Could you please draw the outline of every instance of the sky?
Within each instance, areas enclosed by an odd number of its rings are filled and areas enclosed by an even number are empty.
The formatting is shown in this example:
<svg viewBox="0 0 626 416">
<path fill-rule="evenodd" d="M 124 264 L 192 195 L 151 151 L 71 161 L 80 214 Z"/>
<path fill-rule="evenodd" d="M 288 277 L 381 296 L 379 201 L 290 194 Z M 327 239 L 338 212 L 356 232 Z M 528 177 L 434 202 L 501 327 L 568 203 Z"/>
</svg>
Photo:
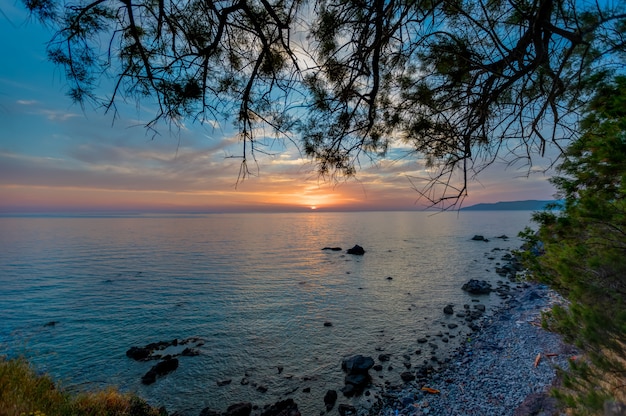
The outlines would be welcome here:
<svg viewBox="0 0 626 416">
<path fill-rule="evenodd" d="M 0 67 L 0 213 L 87 212 L 214 212 L 340 210 L 422 210 L 428 205 L 413 188 L 418 182 L 410 179 L 426 176 L 422 162 L 406 155 L 399 149 L 375 163 L 364 162 L 354 179 L 336 181 L 319 177 L 310 161 L 306 160 L 292 143 L 270 140 L 266 142 L 270 155 L 257 154 L 257 164 L 250 166 L 254 175 L 239 181 L 240 160 L 232 157 L 241 153 L 241 146 L 231 125 L 208 126 L 188 121 L 179 130 L 161 126 L 155 135 L 143 127 L 150 116 L 149 110 L 130 103 L 121 106 L 116 118 L 100 109 L 75 105 L 65 94 L 66 84 L 61 70 L 47 61 L 45 47 L 52 33 L 27 14 L 19 1 L 0 0 L 0 54 L 3 58 Z M 548 182 L 551 172 L 544 172 L 552 159 L 536 158 L 530 176 L 526 166 L 497 161 L 470 183 L 464 207 L 478 203 L 534 199 L 552 200 L 556 189 Z"/>
</svg>

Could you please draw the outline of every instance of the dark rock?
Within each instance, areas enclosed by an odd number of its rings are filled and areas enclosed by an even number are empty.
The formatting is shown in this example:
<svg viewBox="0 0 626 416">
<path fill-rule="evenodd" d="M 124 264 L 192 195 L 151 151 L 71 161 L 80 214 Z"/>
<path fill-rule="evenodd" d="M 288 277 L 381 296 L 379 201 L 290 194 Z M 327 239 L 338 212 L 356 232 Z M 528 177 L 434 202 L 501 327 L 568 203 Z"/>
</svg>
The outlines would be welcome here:
<svg viewBox="0 0 626 416">
<path fill-rule="evenodd" d="M 174 358 L 168 358 L 156 364 L 152 369 L 160 376 L 167 374 L 174 371 L 178 368 L 179 363 L 178 359 Z"/>
<path fill-rule="evenodd" d="M 249 380 L 245 377 L 241 379 L 240 384 L 243 385 L 247 385 L 249 384 Z"/>
<path fill-rule="evenodd" d="M 479 305 L 474 305 L 474 308 L 479 311 L 484 312 L 485 312 L 486 308 L 485 305 L 481 304 L 477 304 Z"/>
<path fill-rule="evenodd" d="M 400 375 L 401 379 L 406 383 L 407 383 L 416 379 L 416 377 L 412 372 L 406 371 L 407 372 L 402 372 Z"/>
<path fill-rule="evenodd" d="M 503 239 L 507 239 L 509 238 L 508 236 L 503 234 L 504 235 L 501 235 L 495 238 Z"/>
<path fill-rule="evenodd" d="M 327 411 L 330 411 L 334 406 L 337 400 L 338 396 L 337 392 L 334 390 L 328 390 L 324 397 L 324 401 L 326 408 Z"/>
<path fill-rule="evenodd" d="M 383 362 L 388 361 L 390 360 L 391 356 L 391 354 L 380 354 L 378 357 L 379 361 Z"/>
<path fill-rule="evenodd" d="M 443 310 L 444 314 L 450 315 L 454 314 L 453 305 L 446 305 Z"/>
<path fill-rule="evenodd" d="M 224 386 L 231 384 L 232 380 L 233 379 L 224 379 L 226 380 L 221 380 L 216 382 L 217 385 L 221 387 Z"/>
<path fill-rule="evenodd" d="M 480 281 L 472 279 L 466 283 L 462 286 L 462 290 L 466 291 L 472 294 L 489 294 L 492 290 L 491 284 L 485 281 Z"/>
<path fill-rule="evenodd" d="M 355 396 L 357 392 L 355 386 L 351 384 L 346 384 L 341 390 L 341 391 L 345 397 L 350 397 Z"/>
<path fill-rule="evenodd" d="M 351 357 L 347 358 L 342 361 L 342 368 L 345 372 L 350 373 L 366 373 L 369 369 L 373 367 L 374 361 L 371 357 L 367 357 L 360 355 L 356 355 Z"/>
<path fill-rule="evenodd" d="M 258 391 L 262 393 L 266 393 L 268 390 L 268 388 L 267 387 L 263 385 L 259 385 L 257 388 L 257 392 Z"/>
<path fill-rule="evenodd" d="M 364 255 L 365 251 L 362 246 L 356 245 L 355 246 L 347 250 L 348 255 L 349 254 L 358 255 Z"/>
<path fill-rule="evenodd" d="M 241 403 L 237 403 L 229 406 L 225 412 L 224 416 L 249 416 L 252 411 L 252 404 L 248 402 L 243 402 Z"/>
<path fill-rule="evenodd" d="M 393 280 L 393 277 L 389 276 L 385 279 L 389 280 Z"/>
<path fill-rule="evenodd" d="M 167 374 L 177 369 L 179 364 L 178 359 L 174 358 L 169 358 L 158 363 L 149 370 L 142 378 L 142 383 L 148 385 L 156 382 L 157 376 L 162 376 Z"/>
<path fill-rule="evenodd" d="M 476 241 L 485 241 L 487 240 L 483 237 L 485 236 L 479 235 L 474 235 L 471 240 Z"/>
<path fill-rule="evenodd" d="M 301 416 L 301 413 L 299 412 L 297 404 L 295 403 L 293 399 L 285 399 L 287 400 L 279 401 L 265 409 L 261 414 L 261 416 Z"/>
<path fill-rule="evenodd" d="M 454 323 L 450 323 L 449 325 L 448 323 L 448 328 L 450 329 L 454 329 L 458 327 L 458 325 Z"/>
<path fill-rule="evenodd" d="M 346 385 L 347 384 L 351 384 L 357 387 L 365 386 L 369 382 L 369 378 L 368 375 L 364 374 L 349 374 L 347 375 L 346 375 L 344 380 Z"/>
<path fill-rule="evenodd" d="M 282 366 L 277 366 L 278 375 L 279 373 L 280 375 L 283 371 L 284 367 Z"/>
<path fill-rule="evenodd" d="M 184 356 L 196 356 L 200 355 L 200 352 L 198 350 L 191 348 L 186 348 L 182 351 L 181 355 Z"/>
<path fill-rule="evenodd" d="M 376 364 L 378 365 L 374 365 L 373 368 L 376 371 L 382 371 L 383 367 L 381 364 Z"/>
<path fill-rule="evenodd" d="M 428 341 L 428 339 L 426 338 L 418 338 L 417 341 L 419 343 L 427 343 Z"/>
<path fill-rule="evenodd" d="M 343 250 L 342 249 L 341 247 L 325 247 L 321 250 L 339 251 Z"/>
<path fill-rule="evenodd" d="M 302 391 L 304 393 L 309 393 L 311 392 L 311 388 L 309 387 L 305 387 L 307 388 L 303 388 Z"/>
<path fill-rule="evenodd" d="M 156 383 L 157 376 L 156 372 L 151 369 L 145 374 L 143 375 L 141 380 L 143 384 L 149 385 L 154 383 L 155 381 Z"/>
<path fill-rule="evenodd" d="M 354 406 L 345 404 L 340 404 L 338 407 L 338 411 L 341 416 L 353 416 L 357 415 L 357 410 Z"/>
<path fill-rule="evenodd" d="M 44 327 L 52 327 L 57 326 L 55 325 L 59 322 L 57 321 L 50 321 L 45 324 L 44 323 Z"/>
<path fill-rule="evenodd" d="M 324 321 L 324 326 L 327 327 L 331 327 L 333 325 L 332 322 L 326 321 L 325 323 Z"/>
<path fill-rule="evenodd" d="M 147 360 L 151 353 L 149 349 L 141 347 L 135 347 L 133 346 L 126 352 L 126 356 L 137 361 Z"/>
</svg>

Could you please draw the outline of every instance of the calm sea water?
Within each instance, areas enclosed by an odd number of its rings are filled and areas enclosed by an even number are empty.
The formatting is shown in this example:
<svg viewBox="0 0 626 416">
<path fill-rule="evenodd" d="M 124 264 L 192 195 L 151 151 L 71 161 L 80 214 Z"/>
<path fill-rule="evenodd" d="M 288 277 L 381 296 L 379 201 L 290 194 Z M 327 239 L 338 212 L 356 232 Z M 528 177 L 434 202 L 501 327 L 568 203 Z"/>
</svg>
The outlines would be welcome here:
<svg viewBox="0 0 626 416">
<path fill-rule="evenodd" d="M 470 278 L 498 281 L 493 261 L 487 258 L 494 248 L 514 249 L 521 245 L 516 233 L 529 224 L 530 212 L 490 212 L 438 213 L 412 212 L 255 214 L 217 214 L 193 216 L 161 216 L 45 218 L 0 218 L 0 354 L 25 354 L 41 371 L 48 372 L 70 389 L 82 390 L 111 385 L 137 393 L 156 405 L 193 416 L 206 406 L 220 410 L 240 400 L 265 405 L 287 397 L 295 398 L 304 416 L 320 414 L 326 390 L 342 388 L 341 357 L 360 353 L 377 357 L 381 350 L 392 355 L 393 371 L 385 370 L 375 383 L 398 383 L 404 354 L 410 354 L 417 365 L 423 357 L 416 356 L 417 338 L 440 331 L 446 318 L 441 309 L 448 303 L 461 305 L 471 300 L 459 287 Z M 126 349 L 162 340 L 181 339 L 198 336 L 205 342 L 198 357 L 181 357 L 179 369 L 148 387 L 141 384 L 141 377 L 155 362 L 134 362 L 125 356 Z M 367 251 L 363 257 L 344 254 L 356 243 Z M 469 240 L 476 233 L 492 238 L 488 243 Z M 343 252 L 321 251 L 324 246 L 341 246 Z M 233 379 L 230 385 L 217 387 L 218 380 Z M 256 391 L 254 384 L 267 386 L 267 393 Z M 512 237 L 507 242 L 493 238 L 502 234 Z M 463 338 L 463 326 L 451 335 Z M 251 381 L 247 386 L 239 382 L 245 375 Z"/>
</svg>

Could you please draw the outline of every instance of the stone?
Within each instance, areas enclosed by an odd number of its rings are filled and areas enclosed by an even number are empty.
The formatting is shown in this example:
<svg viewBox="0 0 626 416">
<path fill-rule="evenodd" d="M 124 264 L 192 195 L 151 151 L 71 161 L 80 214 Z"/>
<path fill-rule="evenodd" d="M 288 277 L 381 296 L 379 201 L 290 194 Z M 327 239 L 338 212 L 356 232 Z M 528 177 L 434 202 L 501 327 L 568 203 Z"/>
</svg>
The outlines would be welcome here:
<svg viewBox="0 0 626 416">
<path fill-rule="evenodd" d="M 443 310 L 444 314 L 450 315 L 454 314 L 453 305 L 446 305 Z"/>
<path fill-rule="evenodd" d="M 326 407 L 326 410 L 329 411 L 333 408 L 337 400 L 338 396 L 337 392 L 334 390 L 328 390 L 325 395 L 323 399 Z"/>
<path fill-rule="evenodd" d="M 241 403 L 236 403 L 229 406 L 223 416 L 249 416 L 252 411 L 252 404 L 248 402 L 243 402 Z"/>
<path fill-rule="evenodd" d="M 374 361 L 371 357 L 367 357 L 360 355 L 355 355 L 347 358 L 342 361 L 342 368 L 345 372 L 350 373 L 366 373 L 369 369 L 373 367 Z"/>
<path fill-rule="evenodd" d="M 337 251 L 341 251 L 343 249 L 340 247 L 325 247 L 321 250 Z"/>
<path fill-rule="evenodd" d="M 149 349 L 141 347 L 137 347 L 133 346 L 128 350 L 126 352 L 126 356 L 137 361 L 142 361 L 148 359 L 151 353 Z"/>
<path fill-rule="evenodd" d="M 483 237 L 485 236 L 479 235 L 474 235 L 471 239 L 471 240 L 476 241 L 485 241 L 487 240 Z"/>
<path fill-rule="evenodd" d="M 449 325 L 448 323 L 448 328 L 450 329 L 454 329 L 458 327 L 458 325 L 454 323 L 450 323 Z"/>
<path fill-rule="evenodd" d="M 356 245 L 355 246 L 347 250 L 347 254 L 360 255 L 364 255 L 365 251 L 362 246 Z"/>
<path fill-rule="evenodd" d="M 221 387 L 228 385 L 232 382 L 232 379 L 227 379 L 223 380 L 220 380 L 216 382 L 217 385 Z"/>
<path fill-rule="evenodd" d="M 466 291 L 472 294 L 489 294 L 492 290 L 491 284 L 483 280 L 481 281 L 474 279 L 472 279 L 466 283 L 462 286 L 462 290 Z"/>
<path fill-rule="evenodd" d="M 405 371 L 400 374 L 401 379 L 406 383 L 413 381 L 417 378 L 416 377 L 413 373 L 409 371 Z"/>
<path fill-rule="evenodd" d="M 391 354 L 380 354 L 378 357 L 379 361 L 383 362 L 388 361 L 390 360 L 391 356 Z"/>
<path fill-rule="evenodd" d="M 329 327 L 333 326 L 332 322 L 328 321 L 326 321 L 325 323 L 324 321 L 324 325 L 325 327 Z"/>
</svg>

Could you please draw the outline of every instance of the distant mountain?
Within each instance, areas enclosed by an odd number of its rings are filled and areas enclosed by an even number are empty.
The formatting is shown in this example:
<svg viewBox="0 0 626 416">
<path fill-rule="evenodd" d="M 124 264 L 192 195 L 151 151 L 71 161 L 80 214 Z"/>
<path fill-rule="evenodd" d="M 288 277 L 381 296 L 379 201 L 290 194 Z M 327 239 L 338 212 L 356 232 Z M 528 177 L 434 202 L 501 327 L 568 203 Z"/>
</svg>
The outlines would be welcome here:
<svg viewBox="0 0 626 416">
<path fill-rule="evenodd" d="M 557 200 L 526 200 L 522 201 L 511 201 L 492 203 L 482 203 L 462 208 L 460 209 L 463 211 L 496 210 L 514 210 L 537 211 L 543 210 L 548 204 L 561 202 Z"/>
</svg>

